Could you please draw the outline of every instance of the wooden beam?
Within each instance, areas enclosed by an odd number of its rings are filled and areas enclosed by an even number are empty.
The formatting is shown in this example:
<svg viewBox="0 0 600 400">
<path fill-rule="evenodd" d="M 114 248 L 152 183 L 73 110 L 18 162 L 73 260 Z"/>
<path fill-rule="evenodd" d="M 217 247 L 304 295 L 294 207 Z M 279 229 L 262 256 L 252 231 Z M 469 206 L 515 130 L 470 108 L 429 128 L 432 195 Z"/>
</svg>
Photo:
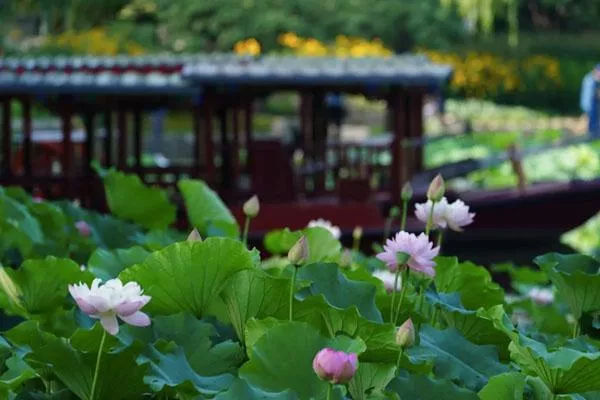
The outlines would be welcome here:
<svg viewBox="0 0 600 400">
<path fill-rule="evenodd" d="M 95 146 L 95 115 L 93 111 L 86 111 L 83 116 L 84 128 L 85 128 L 86 138 L 84 158 L 85 166 L 85 170 L 88 176 L 92 177 L 94 173 L 92 166 L 92 161 L 94 160 Z"/>
<path fill-rule="evenodd" d="M 127 148 L 127 114 L 125 110 L 119 109 L 117 112 L 117 129 L 118 133 L 117 156 L 117 165 L 118 169 L 123 170 L 127 169 L 127 157 L 128 153 Z"/>
<path fill-rule="evenodd" d="M 134 142 L 134 150 L 135 166 L 137 173 L 141 172 L 142 152 L 142 141 L 143 127 L 142 112 L 140 108 L 135 108 L 133 111 L 133 120 Z"/>
<path fill-rule="evenodd" d="M 24 167 L 24 174 L 28 177 L 32 176 L 33 171 L 32 164 L 32 159 L 31 155 L 32 151 L 32 138 L 31 140 L 32 132 L 31 105 L 31 99 L 25 96 L 22 100 L 22 113 L 23 135 L 23 145 Z"/>
<path fill-rule="evenodd" d="M 11 114 L 11 97 L 5 97 L 2 102 L 2 174 L 6 176 L 12 176 L 12 137 Z"/>
<path fill-rule="evenodd" d="M 104 155 L 105 167 L 111 167 L 113 162 L 112 156 L 113 146 L 113 128 L 112 113 L 110 109 L 107 109 L 104 113 L 104 127 L 105 131 L 104 144 Z"/>
</svg>

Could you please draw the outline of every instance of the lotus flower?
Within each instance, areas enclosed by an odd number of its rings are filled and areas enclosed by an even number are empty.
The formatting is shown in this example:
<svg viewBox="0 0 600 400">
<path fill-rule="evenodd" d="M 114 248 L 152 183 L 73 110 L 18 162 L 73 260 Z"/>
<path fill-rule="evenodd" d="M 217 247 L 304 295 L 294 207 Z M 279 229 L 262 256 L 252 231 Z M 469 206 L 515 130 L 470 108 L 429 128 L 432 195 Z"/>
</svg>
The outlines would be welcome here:
<svg viewBox="0 0 600 400">
<path fill-rule="evenodd" d="M 414 325 L 411 319 L 408 319 L 397 329 L 396 334 L 396 343 L 400 346 L 404 348 L 410 347 L 414 345 L 415 341 L 415 330 Z"/>
<path fill-rule="evenodd" d="M 436 275 L 434 269 L 435 263 L 433 259 L 439 252 L 439 247 L 435 247 L 429 240 L 427 236 L 423 233 L 418 236 L 402 231 L 397 233 L 393 239 L 388 239 L 384 247 L 384 251 L 376 256 L 378 259 L 385 262 L 391 272 L 395 272 L 398 267 L 397 255 L 401 252 L 406 253 L 409 257 L 407 263 L 408 267 L 415 271 L 423 273 L 432 277 Z"/>
<path fill-rule="evenodd" d="M 91 234 L 91 229 L 90 225 L 86 222 L 82 220 L 80 220 L 75 223 L 75 227 L 79 233 L 82 237 L 89 237 Z"/>
<path fill-rule="evenodd" d="M 118 317 L 126 323 L 135 326 L 146 326 L 150 325 L 150 320 L 148 316 L 139 310 L 150 301 L 151 297 L 143 294 L 142 288 L 135 282 L 129 282 L 124 285 L 119 279 L 111 279 L 100 287 L 101 279 L 94 279 L 90 288 L 84 283 L 69 285 L 69 291 L 79 307 L 82 311 L 94 319 L 99 319 L 102 326 L 110 335 L 116 335 L 119 330 Z"/>
<path fill-rule="evenodd" d="M 536 304 L 541 305 L 547 305 L 551 304 L 554 300 L 554 294 L 552 290 L 547 288 L 532 288 L 527 294 L 528 297 L 533 300 Z"/>
<path fill-rule="evenodd" d="M 351 380 L 355 373 L 358 367 L 358 359 L 356 354 L 352 353 L 347 353 L 329 348 L 325 348 L 319 351 L 313 360 L 313 369 L 318 376 L 322 379 L 330 382 L 334 384 L 344 384 Z"/>
<path fill-rule="evenodd" d="M 248 200 L 243 204 L 243 211 L 246 216 L 250 218 L 253 218 L 257 216 L 260 210 L 260 203 L 258 197 L 255 195 Z"/>
<path fill-rule="evenodd" d="M 457 200 L 452 203 L 448 203 L 447 199 L 444 197 L 433 206 L 432 228 L 444 229 L 449 228 L 455 231 L 462 231 L 462 227 L 463 227 L 472 223 L 475 213 L 470 213 L 469 207 L 462 200 Z M 415 215 L 422 222 L 427 223 L 432 206 L 432 202 L 429 200 L 425 203 L 420 203 L 415 205 Z"/>
<path fill-rule="evenodd" d="M 415 216 L 421 221 L 426 224 L 428 221 L 433 205 L 432 228 L 437 228 L 444 229 L 448 226 L 445 217 L 446 209 L 448 205 L 447 199 L 444 196 L 440 201 L 435 203 L 435 207 L 430 199 L 424 203 L 419 203 L 415 204 Z"/>
<path fill-rule="evenodd" d="M 314 227 L 320 227 L 325 229 L 329 231 L 335 239 L 339 239 L 341 236 L 341 232 L 339 227 L 335 226 L 329 221 L 322 219 L 316 219 L 318 220 L 313 220 L 309 222 L 308 226 L 309 228 Z"/>
<path fill-rule="evenodd" d="M 389 270 L 378 270 L 373 272 L 373 276 L 377 278 L 382 281 L 387 292 L 390 293 L 394 290 L 394 286 L 395 278 L 396 274 L 388 271 Z M 398 282 L 395 289 L 396 291 L 400 291 L 402 282 L 401 281 L 401 277 L 398 277 Z"/>
</svg>

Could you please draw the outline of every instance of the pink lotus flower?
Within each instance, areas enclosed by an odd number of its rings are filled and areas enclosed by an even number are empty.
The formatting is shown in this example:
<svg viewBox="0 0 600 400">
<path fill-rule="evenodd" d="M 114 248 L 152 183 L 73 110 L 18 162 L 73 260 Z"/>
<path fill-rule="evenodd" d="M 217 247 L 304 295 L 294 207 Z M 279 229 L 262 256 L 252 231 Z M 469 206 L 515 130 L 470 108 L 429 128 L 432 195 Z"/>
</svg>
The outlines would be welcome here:
<svg viewBox="0 0 600 400">
<path fill-rule="evenodd" d="M 444 197 L 438 202 L 436 202 L 433 208 L 432 225 L 433 229 L 437 228 L 444 229 L 447 227 L 445 216 L 446 209 L 448 205 L 447 199 Z M 421 221 L 426 224 L 427 224 L 429 216 L 431 213 L 433 202 L 430 200 L 424 203 L 419 203 L 415 204 L 415 216 Z"/>
<path fill-rule="evenodd" d="M 76 302 L 80 309 L 94 319 L 98 319 L 105 330 L 112 335 L 116 335 L 119 330 L 118 317 L 126 323 L 135 326 L 146 326 L 150 325 L 150 318 L 144 312 L 138 311 L 150 301 L 151 297 L 143 294 L 142 290 L 138 284 L 134 282 L 129 282 L 125 285 L 118 279 L 111 279 L 100 287 L 101 279 L 94 279 L 90 288 L 84 283 L 69 285 L 69 292 Z"/>
<path fill-rule="evenodd" d="M 443 229 L 449 228 L 455 231 L 462 231 L 462 227 L 471 224 L 476 213 L 470 213 L 469 207 L 461 200 L 457 200 L 452 203 L 448 203 L 447 199 L 444 197 L 433 206 L 432 228 Z M 429 200 L 425 203 L 420 203 L 415 205 L 415 216 L 422 222 L 427 223 L 432 206 L 432 202 Z"/>
<path fill-rule="evenodd" d="M 395 272 L 398 267 L 397 257 L 400 251 L 409 255 L 409 259 L 407 263 L 408 267 L 415 271 L 423 273 L 432 277 L 435 276 L 435 271 L 433 268 L 435 265 L 433 258 L 437 256 L 439 252 L 439 247 L 435 247 L 429 240 L 427 236 L 423 233 L 418 236 L 402 231 L 397 233 L 393 239 L 388 239 L 384 247 L 384 252 L 378 254 L 377 258 L 382 261 L 385 262 L 391 272 Z"/>
<path fill-rule="evenodd" d="M 411 319 L 408 319 L 397 329 L 396 334 L 396 343 L 400 346 L 404 348 L 410 347 L 414 345 L 416 336 L 415 333 L 415 328 L 413 323 Z"/>
<path fill-rule="evenodd" d="M 329 348 L 325 348 L 319 351 L 313 360 L 313 369 L 318 376 L 322 379 L 330 382 L 334 384 L 344 384 L 351 380 L 355 373 L 358 367 L 358 359 L 356 354 L 352 353 L 347 353 Z"/>
<path fill-rule="evenodd" d="M 540 305 L 548 305 L 554 302 L 554 294 L 552 290 L 547 288 L 532 288 L 526 295 L 537 304 Z"/>
<path fill-rule="evenodd" d="M 92 231 L 90 225 L 86 222 L 82 220 L 80 220 L 75 223 L 75 227 L 78 231 L 81 236 L 84 237 L 88 237 L 91 235 Z"/>
<path fill-rule="evenodd" d="M 382 281 L 387 292 L 390 293 L 394 290 L 395 274 L 387 270 L 378 270 L 373 272 L 373 276 L 377 278 Z M 398 277 L 398 282 L 396 286 L 395 291 L 400 291 L 402 285 L 402 281 L 401 277 Z"/>
</svg>

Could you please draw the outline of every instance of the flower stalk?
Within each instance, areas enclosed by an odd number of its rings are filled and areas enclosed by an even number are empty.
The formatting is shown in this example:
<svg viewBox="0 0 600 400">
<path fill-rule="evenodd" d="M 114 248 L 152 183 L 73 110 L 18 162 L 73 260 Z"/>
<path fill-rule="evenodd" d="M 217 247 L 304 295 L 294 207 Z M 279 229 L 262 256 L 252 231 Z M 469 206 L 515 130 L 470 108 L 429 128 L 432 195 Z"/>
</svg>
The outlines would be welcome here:
<svg viewBox="0 0 600 400">
<path fill-rule="evenodd" d="M 103 330 L 103 332 L 100 344 L 96 361 L 95 370 L 92 382 L 92 384 L 90 392 L 90 400 L 94 400 L 96 386 L 99 373 L 100 366 L 102 353 L 103 353 L 103 349 L 105 342 L 107 334 L 106 330 Z"/>
</svg>

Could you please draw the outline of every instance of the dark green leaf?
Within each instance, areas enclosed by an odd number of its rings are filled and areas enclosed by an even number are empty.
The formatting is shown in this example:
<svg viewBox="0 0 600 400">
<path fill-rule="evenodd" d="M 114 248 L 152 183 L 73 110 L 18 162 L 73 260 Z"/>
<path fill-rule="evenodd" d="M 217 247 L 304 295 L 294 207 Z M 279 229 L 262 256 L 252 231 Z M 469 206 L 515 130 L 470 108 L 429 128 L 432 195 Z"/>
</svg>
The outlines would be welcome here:
<svg viewBox="0 0 600 400">
<path fill-rule="evenodd" d="M 135 246 L 133 248 L 110 250 L 100 248 L 95 251 L 90 258 L 87 265 L 88 270 L 97 277 L 103 280 L 108 280 L 117 277 L 121 271 L 135 264 L 143 262 L 150 252 L 141 247 Z"/>
<path fill-rule="evenodd" d="M 392 381 L 388 386 L 388 390 L 398 393 L 402 399 L 437 400 L 480 400 L 476 393 L 458 386 L 446 379 L 435 379 L 419 375 L 412 375 L 404 373 Z"/>
<path fill-rule="evenodd" d="M 479 393 L 480 400 L 523 400 L 525 385 L 525 376 L 516 372 L 508 372 L 492 377 L 487 384 Z"/>
</svg>

